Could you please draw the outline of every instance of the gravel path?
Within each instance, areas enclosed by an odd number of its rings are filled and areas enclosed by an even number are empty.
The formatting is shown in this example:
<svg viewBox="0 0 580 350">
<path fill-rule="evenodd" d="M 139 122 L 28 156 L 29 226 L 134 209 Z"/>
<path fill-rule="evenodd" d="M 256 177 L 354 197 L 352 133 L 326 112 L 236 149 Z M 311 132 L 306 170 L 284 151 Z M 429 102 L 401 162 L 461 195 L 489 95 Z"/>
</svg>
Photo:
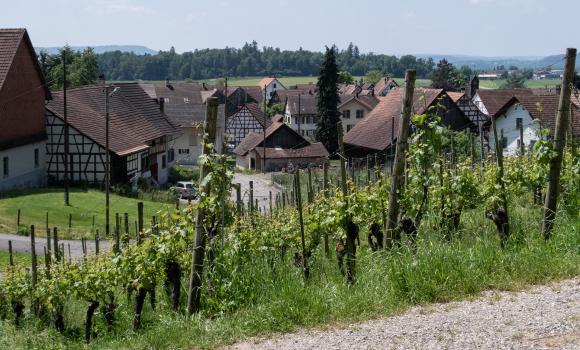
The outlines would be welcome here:
<svg viewBox="0 0 580 350">
<path fill-rule="evenodd" d="M 488 291 L 476 300 L 438 304 L 413 308 L 401 315 L 349 325 L 344 328 L 332 328 L 325 330 L 304 330 L 297 333 L 278 336 L 274 339 L 253 339 L 246 342 L 233 345 L 227 349 L 245 350 L 254 349 L 393 349 L 580 349 L 580 277 L 574 279 L 545 286 L 537 286 L 521 292 L 502 292 Z"/>
<path fill-rule="evenodd" d="M 258 199 L 258 204 L 261 209 L 269 210 L 269 192 L 272 191 L 273 200 L 275 201 L 276 195 L 280 190 L 279 188 L 271 184 L 271 174 L 255 174 L 247 175 L 249 174 L 236 173 L 232 182 L 241 184 L 242 202 L 247 203 L 249 196 L 249 182 L 254 181 L 254 199 Z M 232 199 L 236 201 L 236 192 L 234 188 L 232 192 Z"/>
</svg>

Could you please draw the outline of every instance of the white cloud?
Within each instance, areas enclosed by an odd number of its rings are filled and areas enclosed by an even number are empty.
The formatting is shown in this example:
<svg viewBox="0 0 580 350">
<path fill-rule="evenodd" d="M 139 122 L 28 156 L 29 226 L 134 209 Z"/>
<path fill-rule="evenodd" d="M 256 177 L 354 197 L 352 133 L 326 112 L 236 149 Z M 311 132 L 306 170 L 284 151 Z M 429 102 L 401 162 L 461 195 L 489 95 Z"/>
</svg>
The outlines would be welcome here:
<svg viewBox="0 0 580 350">
<path fill-rule="evenodd" d="M 85 7 L 84 10 L 87 12 L 108 13 L 109 14 L 120 13 L 138 15 L 152 15 L 156 12 L 151 8 L 133 3 L 132 1 L 126 0 L 99 0 Z"/>
</svg>

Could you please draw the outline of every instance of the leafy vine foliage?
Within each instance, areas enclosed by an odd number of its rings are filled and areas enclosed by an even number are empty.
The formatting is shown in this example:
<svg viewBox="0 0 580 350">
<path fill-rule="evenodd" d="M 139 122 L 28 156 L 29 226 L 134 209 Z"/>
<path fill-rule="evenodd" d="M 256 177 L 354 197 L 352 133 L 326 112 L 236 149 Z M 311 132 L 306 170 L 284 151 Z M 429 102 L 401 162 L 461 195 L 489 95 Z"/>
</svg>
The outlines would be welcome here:
<svg viewBox="0 0 580 350">
<path fill-rule="evenodd" d="M 204 208 L 207 214 L 203 224 L 208 244 L 203 280 L 202 313 L 208 317 L 235 311 L 258 301 L 254 286 L 276 282 L 279 266 L 293 262 L 292 252 L 301 252 L 300 222 L 295 208 L 278 209 L 270 213 L 237 212 L 236 205 L 231 199 L 233 171 L 231 163 L 222 155 L 212 154 L 199 159 L 212 171 L 202 180 L 200 186 L 210 186 L 209 195 L 202 195 L 198 202 L 179 210 L 172 210 L 161 214 L 159 227 L 147 231 L 141 244 L 125 244 L 119 253 L 107 253 L 76 262 L 53 261 L 49 270 L 40 267 L 35 290 L 28 269 L 21 267 L 9 267 L 0 284 L 0 316 L 21 324 L 27 305 L 38 305 L 38 311 L 32 310 L 62 333 L 71 325 L 65 324 L 64 309 L 69 302 L 81 303 L 86 308 L 85 337 L 87 341 L 93 337 L 98 323 L 103 322 L 110 331 L 117 322 L 115 316 L 120 307 L 132 307 L 133 319 L 132 327 L 137 330 L 141 327 L 141 318 L 147 294 L 154 308 L 156 301 L 155 290 L 164 290 L 168 306 L 176 312 L 184 312 L 183 281 L 190 267 L 197 209 Z M 490 212 L 500 208 L 501 195 L 497 180 L 498 172 L 494 162 L 488 160 L 483 176 L 478 162 L 467 156 L 452 162 L 448 161 L 453 138 L 449 130 L 443 126 L 435 112 L 413 117 L 413 131 L 407 158 L 407 183 L 400 196 L 402 211 L 400 233 L 411 245 L 422 234 L 440 233 L 442 238 L 452 239 L 460 226 L 463 212 L 475 208 Z M 349 179 L 347 197 L 336 187 L 330 186 L 327 193 L 320 192 L 304 206 L 305 251 L 313 267 L 325 256 L 317 253 L 325 236 L 336 242 L 344 241 L 347 235 L 345 228 L 367 233 L 370 248 L 377 251 L 382 245 L 390 178 L 376 167 L 374 180 L 358 187 Z M 504 177 L 508 196 L 513 198 L 541 190 L 546 186 L 549 160 L 554 155 L 549 141 L 539 141 L 530 153 L 506 159 Z M 565 158 L 561 184 L 565 207 L 578 211 L 580 204 L 580 159 L 569 152 Z M 272 271 L 252 270 L 257 261 L 267 262 Z M 348 219 L 355 227 L 345 225 Z"/>
</svg>

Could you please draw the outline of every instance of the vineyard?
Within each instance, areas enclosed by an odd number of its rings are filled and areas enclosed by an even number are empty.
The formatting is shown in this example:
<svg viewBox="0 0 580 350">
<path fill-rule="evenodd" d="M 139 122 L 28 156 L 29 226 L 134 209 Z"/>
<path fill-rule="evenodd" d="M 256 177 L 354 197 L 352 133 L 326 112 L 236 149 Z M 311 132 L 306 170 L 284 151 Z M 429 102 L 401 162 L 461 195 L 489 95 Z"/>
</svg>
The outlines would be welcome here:
<svg viewBox="0 0 580 350">
<path fill-rule="evenodd" d="M 153 348 L 210 347 L 246 336 L 293 329 L 298 326 L 366 318 L 398 310 L 407 305 L 455 299 L 490 288 L 511 288 L 580 274 L 580 220 L 580 159 L 571 146 L 565 152 L 560 179 L 561 197 L 551 237 L 541 236 L 543 198 L 549 178 L 550 161 L 554 156 L 554 144 L 549 141 L 538 141 L 531 152 L 505 159 L 498 152 L 490 152 L 481 160 L 474 148 L 461 153 L 452 133 L 440 124 L 439 117 L 428 113 L 412 116 L 412 131 L 404 157 L 404 176 L 397 188 L 397 166 L 378 161 L 363 171 L 351 171 L 340 154 L 340 170 L 328 167 L 294 173 L 289 188 L 270 200 L 269 207 L 259 211 L 250 192 L 248 202 L 231 200 L 233 170 L 223 155 L 211 152 L 216 129 L 207 131 L 199 201 L 184 208 L 166 211 L 152 228 L 138 234 L 111 238 L 114 250 L 68 262 L 56 241 L 40 267 L 33 252 L 32 267 L 8 267 L 0 283 L 0 344 L 4 348 L 15 347 L 38 348 L 82 347 L 85 342 L 96 348 Z M 391 222 L 392 202 L 399 207 L 395 222 Z M 208 109 L 210 117 L 214 106 L 209 103 Z"/>
</svg>

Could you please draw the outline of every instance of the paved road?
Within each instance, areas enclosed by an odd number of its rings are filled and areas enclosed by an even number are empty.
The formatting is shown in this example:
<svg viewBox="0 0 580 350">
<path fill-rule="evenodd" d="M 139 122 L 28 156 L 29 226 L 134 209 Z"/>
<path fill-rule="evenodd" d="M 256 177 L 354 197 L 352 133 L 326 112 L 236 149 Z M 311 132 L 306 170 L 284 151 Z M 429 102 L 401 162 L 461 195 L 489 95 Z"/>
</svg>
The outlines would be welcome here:
<svg viewBox="0 0 580 350">
<path fill-rule="evenodd" d="M 271 349 L 275 350 L 292 349 L 346 349 L 350 350 L 361 349 L 528 349 L 580 349 L 580 277 L 571 280 L 550 284 L 546 286 L 536 286 L 520 292 L 502 292 L 492 291 L 484 292 L 479 299 L 415 307 L 403 314 L 387 318 L 353 324 L 342 327 L 330 327 L 320 330 L 303 330 L 292 334 L 278 335 L 270 339 L 251 339 L 225 348 L 229 350 Z"/>
<path fill-rule="evenodd" d="M 12 234 L 0 234 L 0 250 L 8 251 L 8 241 L 12 241 L 13 252 L 30 253 L 31 250 L 30 237 L 21 236 Z M 59 240 L 59 244 L 64 244 L 66 256 L 68 256 L 68 248 L 70 244 L 70 254 L 73 259 L 77 259 L 82 257 L 82 244 L 80 240 Z M 36 237 L 35 244 L 35 249 L 38 255 L 44 254 L 43 253 L 47 243 L 45 237 Z M 94 240 L 87 241 L 87 253 L 90 255 L 95 253 L 95 244 Z M 104 251 L 108 250 L 110 246 L 109 241 L 103 240 L 99 240 L 99 247 L 100 251 Z"/>
</svg>

